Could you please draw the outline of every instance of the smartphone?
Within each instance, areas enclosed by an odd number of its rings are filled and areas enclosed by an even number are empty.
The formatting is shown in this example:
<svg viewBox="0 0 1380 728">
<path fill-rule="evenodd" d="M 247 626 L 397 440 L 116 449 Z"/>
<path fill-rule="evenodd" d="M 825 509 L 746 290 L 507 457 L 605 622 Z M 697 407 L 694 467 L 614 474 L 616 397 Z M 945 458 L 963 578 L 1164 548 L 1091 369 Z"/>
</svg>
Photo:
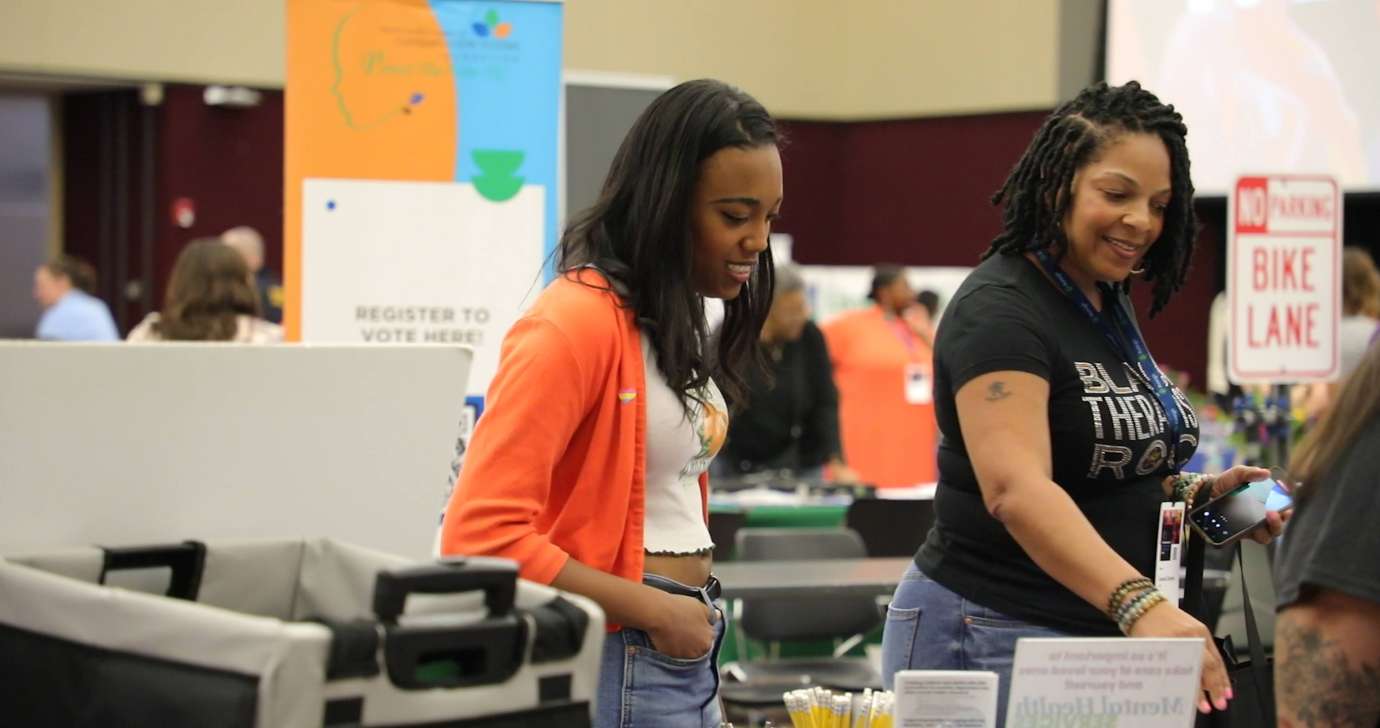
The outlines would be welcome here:
<svg viewBox="0 0 1380 728">
<path fill-rule="evenodd" d="M 1269 478 L 1244 484 L 1192 510 L 1188 516 L 1191 526 L 1201 534 L 1209 544 L 1219 547 L 1233 543 L 1266 521 L 1266 511 L 1284 511 L 1292 507 L 1293 503 L 1288 486 L 1276 479 Z"/>
</svg>

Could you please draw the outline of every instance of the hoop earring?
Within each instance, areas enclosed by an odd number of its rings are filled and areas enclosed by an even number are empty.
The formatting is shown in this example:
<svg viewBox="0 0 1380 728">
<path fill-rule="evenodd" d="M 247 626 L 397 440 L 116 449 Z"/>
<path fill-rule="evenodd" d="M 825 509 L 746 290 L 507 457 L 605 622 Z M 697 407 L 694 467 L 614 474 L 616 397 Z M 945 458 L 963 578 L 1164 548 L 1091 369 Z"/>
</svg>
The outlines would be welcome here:
<svg viewBox="0 0 1380 728">
<path fill-rule="evenodd" d="M 1129 272 L 1133 275 L 1140 275 L 1145 273 L 1147 269 L 1143 268 L 1133 269 Z"/>
</svg>

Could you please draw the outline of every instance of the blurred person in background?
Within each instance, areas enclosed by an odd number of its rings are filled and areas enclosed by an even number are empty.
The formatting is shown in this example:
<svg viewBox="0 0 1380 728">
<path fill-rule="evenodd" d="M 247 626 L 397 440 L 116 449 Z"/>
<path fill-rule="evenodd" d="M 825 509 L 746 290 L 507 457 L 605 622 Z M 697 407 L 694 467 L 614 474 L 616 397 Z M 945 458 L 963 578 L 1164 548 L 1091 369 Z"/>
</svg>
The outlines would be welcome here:
<svg viewBox="0 0 1380 728">
<path fill-rule="evenodd" d="M 791 470 L 807 478 L 819 473 L 834 482 L 855 483 L 859 477 L 845 464 L 839 438 L 838 397 L 828 350 L 821 330 L 811 321 L 803 277 L 794 265 L 777 264 L 773 301 L 760 335 L 760 343 L 769 371 L 751 371 L 747 377 L 747 407 L 731 419 L 727 440 L 716 462 L 718 473 L 729 477 L 767 470 Z"/>
<path fill-rule="evenodd" d="M 926 289 L 917 293 L 915 305 L 906 308 L 905 317 L 914 332 L 932 346 L 934 340 L 939 314 L 939 294 L 932 290 Z"/>
<path fill-rule="evenodd" d="M 1346 246 L 1343 253 L 1342 300 L 1343 315 L 1339 331 L 1340 365 L 1338 381 L 1299 385 L 1293 394 L 1307 421 L 1316 420 L 1330 407 L 1348 376 L 1355 370 L 1366 353 L 1380 328 L 1380 274 L 1369 252 L 1360 246 Z"/>
<path fill-rule="evenodd" d="M 237 251 L 215 238 L 203 238 L 191 241 L 180 253 L 171 273 L 162 312 L 150 313 L 126 338 L 132 342 L 171 341 L 224 341 L 257 344 L 282 342 L 282 331 L 280 327 L 259 317 L 258 299 L 246 261 Z"/>
<path fill-rule="evenodd" d="M 1276 552 L 1274 562 L 1278 612 L 1274 648 L 1274 663 L 1278 725 L 1284 727 L 1370 728 L 1380 724 L 1380 568 L 1380 533 L 1372 523 L 1380 504 L 1380 348 L 1372 347 L 1339 391 L 1333 407 L 1295 450 L 1289 469 L 1297 510 Z"/>
<path fill-rule="evenodd" d="M 247 226 L 238 226 L 225 231 L 221 236 L 222 241 L 240 253 L 244 258 L 252 275 L 259 300 L 261 316 L 272 323 L 281 323 L 284 296 L 282 282 L 275 274 L 264 267 L 264 242 L 260 233 L 254 228 Z"/>
<path fill-rule="evenodd" d="M 119 334 L 107 304 L 92 295 L 96 282 L 96 272 L 89 263 L 69 255 L 61 255 L 38 268 L 35 273 L 33 295 L 36 301 L 45 309 L 37 325 L 36 336 L 40 340 L 63 341 L 119 341 Z"/>
<path fill-rule="evenodd" d="M 1343 378 L 1357 369 L 1380 328 L 1380 274 L 1370 253 L 1364 248 L 1356 246 L 1346 246 L 1343 256 L 1343 318 L 1341 322 L 1341 371 Z"/>
<path fill-rule="evenodd" d="M 839 411 L 842 449 L 848 454 L 848 462 L 862 481 L 880 487 L 907 487 L 936 480 L 936 431 L 932 394 L 932 347 L 905 319 L 917 298 L 900 265 L 876 265 L 868 297 L 876 303 L 873 307 L 845 313 L 821 326 L 827 342 L 840 401 Z"/>
</svg>

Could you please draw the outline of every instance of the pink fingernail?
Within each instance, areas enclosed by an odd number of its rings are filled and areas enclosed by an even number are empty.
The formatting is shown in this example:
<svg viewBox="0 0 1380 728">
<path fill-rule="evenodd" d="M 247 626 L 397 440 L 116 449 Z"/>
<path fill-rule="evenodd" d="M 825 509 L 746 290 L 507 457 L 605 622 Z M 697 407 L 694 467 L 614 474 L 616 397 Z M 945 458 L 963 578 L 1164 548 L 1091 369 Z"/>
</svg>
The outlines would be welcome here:
<svg viewBox="0 0 1380 728">
<path fill-rule="evenodd" d="M 1228 707 L 1226 699 L 1220 698 L 1213 702 L 1215 708 L 1220 711 L 1224 710 Z"/>
<path fill-rule="evenodd" d="M 1226 700 L 1230 700 L 1234 699 L 1234 694 L 1232 689 L 1229 686 L 1224 693 Z"/>
<path fill-rule="evenodd" d="M 1201 699 L 1198 705 L 1199 712 L 1203 714 L 1207 714 L 1211 712 L 1211 707 L 1206 699 Z"/>
</svg>

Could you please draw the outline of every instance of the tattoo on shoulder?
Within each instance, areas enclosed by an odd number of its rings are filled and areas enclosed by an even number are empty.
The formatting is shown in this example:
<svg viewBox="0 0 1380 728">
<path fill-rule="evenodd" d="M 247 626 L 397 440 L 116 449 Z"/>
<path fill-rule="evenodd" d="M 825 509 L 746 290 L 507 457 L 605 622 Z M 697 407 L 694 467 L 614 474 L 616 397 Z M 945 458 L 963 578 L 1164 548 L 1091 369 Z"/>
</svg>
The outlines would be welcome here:
<svg viewBox="0 0 1380 728">
<path fill-rule="evenodd" d="M 1001 381 L 994 381 L 988 387 L 985 399 L 990 402 L 998 401 L 1007 398 L 1012 394 L 1006 387 L 1005 383 Z"/>
<path fill-rule="evenodd" d="M 1315 626 L 1300 624 L 1283 614 L 1277 624 L 1277 644 L 1285 648 L 1278 656 L 1276 687 L 1279 697 L 1281 725 L 1292 725 L 1301 728 L 1326 728 L 1375 725 L 1380 713 L 1380 664 L 1355 662 L 1337 642 L 1324 636 Z"/>
</svg>

